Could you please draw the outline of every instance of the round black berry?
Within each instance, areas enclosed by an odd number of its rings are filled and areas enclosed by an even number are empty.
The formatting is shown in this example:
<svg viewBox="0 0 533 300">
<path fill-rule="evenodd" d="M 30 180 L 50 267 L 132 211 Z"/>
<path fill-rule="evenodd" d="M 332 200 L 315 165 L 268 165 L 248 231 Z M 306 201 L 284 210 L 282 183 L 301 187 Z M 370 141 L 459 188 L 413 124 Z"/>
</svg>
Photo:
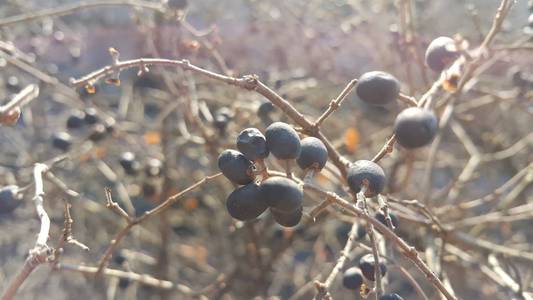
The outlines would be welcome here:
<svg viewBox="0 0 533 300">
<path fill-rule="evenodd" d="M 363 277 L 362 273 L 360 269 L 356 267 L 352 267 L 345 270 L 343 274 L 343 285 L 345 288 L 358 291 L 363 283 Z"/>
<path fill-rule="evenodd" d="M 381 296 L 379 299 L 380 300 L 402 300 L 404 299 L 397 294 L 395 293 L 389 293 L 391 294 L 386 294 Z"/>
<path fill-rule="evenodd" d="M 99 120 L 98 113 L 96 109 L 94 108 L 87 108 L 85 111 L 85 116 L 84 121 L 88 124 L 92 125 L 96 124 Z"/>
<path fill-rule="evenodd" d="M 367 190 L 365 194 L 368 196 L 373 196 L 382 192 L 385 186 L 386 180 L 385 174 L 382 168 L 377 164 L 371 161 L 365 160 L 359 160 L 350 165 L 348 172 L 347 179 L 350 189 L 355 193 L 360 192 L 362 186 L 366 180 L 368 184 Z"/>
<path fill-rule="evenodd" d="M 398 143 L 405 148 L 412 149 L 422 147 L 428 145 L 434 138 L 437 132 L 438 126 L 438 121 L 436 115 L 431 111 L 415 107 L 404 109 L 397 117 L 394 126 L 394 130 Z"/>
<path fill-rule="evenodd" d="M 118 284 L 119 288 L 124 289 L 125 289 L 129 286 L 130 282 L 131 281 L 127 278 L 122 278 L 122 276 L 119 280 Z"/>
<path fill-rule="evenodd" d="M 10 213 L 16 209 L 21 202 L 22 194 L 19 193 L 19 187 L 15 185 L 9 185 L 1 188 L 0 191 L 0 214 L 6 214 Z"/>
<path fill-rule="evenodd" d="M 383 225 L 388 226 L 385 215 L 380 211 L 379 211 L 375 214 L 375 218 L 383 224 Z M 399 221 L 397 216 L 391 213 L 389 213 L 390 218 L 392 223 L 394 227 L 398 227 Z"/>
<path fill-rule="evenodd" d="M 134 153 L 130 152 L 125 152 L 123 153 L 122 153 L 119 160 L 119 164 L 121 165 L 127 175 L 135 175 L 138 173 L 140 166 L 139 162 L 137 161 Z"/>
<path fill-rule="evenodd" d="M 161 160 L 160 160 L 156 158 L 150 158 L 146 161 L 145 170 L 146 176 L 151 177 L 156 177 L 161 175 L 162 171 L 163 164 L 162 164 Z"/>
<path fill-rule="evenodd" d="M 142 188 L 143 196 L 146 198 L 150 198 L 156 195 L 157 193 L 157 187 L 155 183 L 149 181 L 145 181 L 144 183 L 143 181 Z"/>
<path fill-rule="evenodd" d="M 88 137 L 88 139 L 94 142 L 98 142 L 102 140 L 106 137 L 107 133 L 107 130 L 105 126 L 101 124 L 97 124 L 93 126 L 91 132 Z"/>
<path fill-rule="evenodd" d="M 266 140 L 267 146 L 270 151 L 276 158 L 281 159 L 295 159 L 299 156 L 301 149 L 300 139 L 296 131 L 289 125 L 285 123 L 281 122 L 276 122 L 268 126 L 265 133 Z"/>
<path fill-rule="evenodd" d="M 268 117 L 271 113 L 275 111 L 275 106 L 269 101 L 265 101 L 260 104 L 257 111 L 257 115 L 260 117 Z"/>
<path fill-rule="evenodd" d="M 117 253 L 111 258 L 113 258 L 113 262 L 119 265 L 125 264 L 124 263 L 127 259 L 125 255 L 124 256 L 123 251 L 117 251 Z"/>
<path fill-rule="evenodd" d="M 67 120 L 66 124 L 67 128 L 72 129 L 77 129 L 83 127 L 84 124 L 85 114 L 84 112 L 77 110 L 73 110 Z"/>
<path fill-rule="evenodd" d="M 359 79 L 356 88 L 356 94 L 361 100 L 369 104 L 378 105 L 383 105 L 393 101 L 398 97 L 400 90 L 400 82 L 392 75 L 388 73 L 380 71 L 372 71 L 363 74 Z"/>
<path fill-rule="evenodd" d="M 431 42 L 426 50 L 425 55 L 425 60 L 428 67 L 436 72 L 440 72 L 454 60 L 458 57 L 458 52 L 456 48 L 454 40 L 448 37 L 441 36 L 435 39 Z"/>
<path fill-rule="evenodd" d="M 300 221 L 302 217 L 302 207 L 301 207 L 296 210 L 291 212 L 286 212 L 278 210 L 274 208 L 270 208 L 270 211 L 275 221 L 280 225 L 286 227 L 293 227 L 299 224 Z"/>
<path fill-rule="evenodd" d="M 360 240 L 364 239 L 365 238 L 367 233 L 366 228 L 364 225 L 360 224 L 358 224 L 357 231 L 357 239 Z"/>
<path fill-rule="evenodd" d="M 218 158 L 218 166 L 226 178 L 233 182 L 237 184 L 244 185 L 252 182 L 254 178 L 250 175 L 252 168 L 252 163 L 240 152 L 235 150 L 227 149 L 222 152 Z"/>
<path fill-rule="evenodd" d="M 260 215 L 268 208 L 262 197 L 260 197 L 259 187 L 256 183 L 251 183 L 244 186 L 238 188 L 231 193 L 228 197 L 226 203 L 226 207 L 230 215 L 234 218 L 243 221 L 245 221 L 257 218 Z"/>
<path fill-rule="evenodd" d="M 213 119 L 213 124 L 221 133 L 225 132 L 227 126 L 233 115 L 230 109 L 226 107 L 222 107 L 215 112 Z"/>
<path fill-rule="evenodd" d="M 267 147 L 265 137 L 258 129 L 254 128 L 247 128 L 240 132 L 237 138 L 237 142 L 236 144 L 238 149 L 247 159 L 251 160 L 264 159 L 269 155 L 269 151 Z"/>
<path fill-rule="evenodd" d="M 279 212 L 288 213 L 293 212 L 301 208 L 303 200 L 303 190 L 293 181 L 284 177 L 274 176 L 276 177 L 270 177 L 262 182 L 259 189 L 262 197 L 267 205 Z"/>
<path fill-rule="evenodd" d="M 375 281 L 375 262 L 373 254 L 367 254 L 360 259 L 359 266 L 360 269 L 365 278 L 371 281 Z M 381 273 L 382 277 L 383 276 L 387 273 L 387 268 L 385 264 L 380 261 L 379 266 Z"/>
<path fill-rule="evenodd" d="M 56 148 L 63 151 L 68 151 L 70 148 L 72 144 L 72 139 L 70 135 L 68 133 L 64 132 L 57 132 L 59 133 L 54 133 L 52 137 L 52 146 Z"/>
<path fill-rule="evenodd" d="M 301 151 L 299 156 L 297 159 L 297 165 L 304 170 L 311 168 L 320 171 L 325 165 L 327 161 L 328 157 L 328 152 L 325 146 L 321 140 L 317 138 L 313 137 L 307 137 L 301 140 Z"/>
</svg>

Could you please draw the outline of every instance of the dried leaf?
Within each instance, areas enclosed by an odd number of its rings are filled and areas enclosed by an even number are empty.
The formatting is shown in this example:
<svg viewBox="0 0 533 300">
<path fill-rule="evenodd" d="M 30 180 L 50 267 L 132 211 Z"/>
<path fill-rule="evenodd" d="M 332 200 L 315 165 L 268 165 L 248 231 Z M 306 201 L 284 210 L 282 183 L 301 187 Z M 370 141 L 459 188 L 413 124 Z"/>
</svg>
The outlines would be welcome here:
<svg viewBox="0 0 533 300">
<path fill-rule="evenodd" d="M 359 133 L 357 129 L 352 127 L 346 130 L 344 134 L 344 142 L 348 152 L 353 154 L 356 150 L 358 146 L 360 138 L 359 137 Z"/>
<path fill-rule="evenodd" d="M 149 131 L 144 134 L 144 139 L 147 144 L 151 145 L 160 144 L 161 142 L 161 136 L 159 132 L 155 131 Z"/>
</svg>

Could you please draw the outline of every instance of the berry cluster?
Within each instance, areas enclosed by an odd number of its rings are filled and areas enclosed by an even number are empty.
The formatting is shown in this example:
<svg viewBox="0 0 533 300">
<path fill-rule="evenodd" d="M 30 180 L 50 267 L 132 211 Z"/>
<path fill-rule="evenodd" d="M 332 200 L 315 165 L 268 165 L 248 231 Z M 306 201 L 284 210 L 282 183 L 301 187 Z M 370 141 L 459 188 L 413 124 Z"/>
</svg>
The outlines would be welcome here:
<svg viewBox="0 0 533 300">
<path fill-rule="evenodd" d="M 351 267 L 345 270 L 343 274 L 342 282 L 344 287 L 351 290 L 360 291 L 363 286 L 366 282 L 375 282 L 375 275 L 376 265 L 373 254 L 368 254 L 361 257 L 359 261 L 358 267 Z M 379 298 L 381 300 L 387 300 L 402 299 L 399 295 L 393 293 L 384 295 Z M 387 268 L 385 264 L 380 261 L 378 266 L 382 277 L 387 273 Z"/>
<path fill-rule="evenodd" d="M 398 143 L 405 148 L 412 149 L 422 147 L 429 144 L 437 134 L 438 124 L 437 118 L 433 112 L 428 109 L 412 107 L 404 110 L 398 115 L 394 124 L 394 130 Z M 363 74 L 359 79 L 355 89 L 357 96 L 364 102 L 371 105 L 382 106 L 393 102 L 400 95 L 400 82 L 393 75 L 380 71 L 372 71 Z M 432 43 L 426 54 L 427 64 L 436 70 L 446 67 L 455 57 L 449 52 L 447 52 L 438 47 Z"/>
<path fill-rule="evenodd" d="M 147 158 L 144 163 L 144 175 L 142 186 L 142 191 L 145 198 L 149 198 L 157 194 L 160 186 L 159 178 L 162 174 L 163 170 L 163 162 L 156 158 Z M 143 168 L 142 162 L 138 160 L 135 154 L 128 151 L 121 154 L 119 159 L 119 163 L 123 170 L 125 174 L 134 177 L 138 176 Z"/>
<path fill-rule="evenodd" d="M 72 110 L 66 121 L 66 127 L 68 131 L 57 132 L 52 135 L 52 146 L 64 152 L 68 151 L 72 147 L 73 139 L 69 132 L 79 132 L 87 127 L 87 139 L 95 143 L 101 141 L 106 138 L 106 136 L 114 130 L 114 120 L 110 118 L 108 119 L 102 120 L 95 108 L 88 108 L 83 111 L 79 110 Z"/>
<path fill-rule="evenodd" d="M 18 186 L 14 185 L 8 185 L 0 188 L 0 214 L 8 214 L 14 211 L 18 207 L 21 202 L 22 194 L 21 194 Z"/>
<path fill-rule="evenodd" d="M 297 132 L 288 124 L 281 122 L 276 122 L 269 125 L 263 135 L 257 128 L 248 128 L 241 131 L 237 137 L 236 146 L 238 150 L 227 149 L 222 152 L 218 159 L 218 165 L 224 176 L 232 182 L 242 186 L 235 189 L 228 197 L 226 203 L 227 210 L 233 218 L 244 221 L 256 218 L 268 209 L 277 223 L 286 227 L 296 226 L 301 220 L 303 212 L 303 192 L 302 187 L 290 178 L 279 176 L 270 176 L 265 168 L 264 161 L 271 153 L 275 158 L 288 162 L 295 160 L 300 168 L 305 171 L 320 171 L 326 164 L 328 157 L 326 146 L 318 139 L 313 137 L 307 137 L 301 140 Z"/>
</svg>

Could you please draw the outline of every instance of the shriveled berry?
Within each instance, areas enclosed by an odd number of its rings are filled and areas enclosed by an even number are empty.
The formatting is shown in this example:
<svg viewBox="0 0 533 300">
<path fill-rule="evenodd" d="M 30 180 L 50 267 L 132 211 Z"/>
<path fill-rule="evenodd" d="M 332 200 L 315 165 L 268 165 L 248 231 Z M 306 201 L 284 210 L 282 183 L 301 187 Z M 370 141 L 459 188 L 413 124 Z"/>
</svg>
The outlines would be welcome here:
<svg viewBox="0 0 533 300">
<path fill-rule="evenodd" d="M 373 254 L 367 254 L 360 259 L 359 266 L 360 269 L 365 278 L 371 281 L 375 281 L 375 262 Z M 379 266 L 381 273 L 382 277 L 386 274 L 387 270 L 387 268 L 385 264 L 380 261 Z"/>
<path fill-rule="evenodd" d="M 15 185 L 8 185 L 0 188 L 0 214 L 6 214 L 10 213 L 16 209 L 21 202 L 22 194 L 19 193 L 19 187 Z"/>
<path fill-rule="evenodd" d="M 148 177 L 156 177 L 161 175 L 162 171 L 163 164 L 162 164 L 161 160 L 160 160 L 156 158 L 149 158 L 146 162 L 145 168 L 145 172 Z"/>
<path fill-rule="evenodd" d="M 363 283 L 364 282 L 362 273 L 360 269 L 356 267 L 352 267 L 347 269 L 346 269 L 343 274 L 343 285 L 345 288 L 358 291 Z"/>
<path fill-rule="evenodd" d="M 388 73 L 380 71 L 372 71 L 363 74 L 359 79 L 356 88 L 356 94 L 361 100 L 369 104 L 376 105 L 384 105 L 395 100 L 398 96 L 400 91 L 400 82 L 392 75 Z"/>
<path fill-rule="evenodd" d="M 313 137 L 307 137 L 301 140 L 301 150 L 300 154 L 297 159 L 297 163 L 299 167 L 305 170 L 311 168 L 319 171 L 323 169 L 327 161 L 328 157 L 328 152 L 325 146 L 321 140 L 317 138 Z"/>
<path fill-rule="evenodd" d="M 426 50 L 425 55 L 425 60 L 428 67 L 436 72 L 440 72 L 454 60 L 458 57 L 459 53 L 456 48 L 455 41 L 451 38 L 442 36 L 435 39 L 431 42 Z"/>
<path fill-rule="evenodd" d="M 264 200 L 260 196 L 259 187 L 256 183 L 251 183 L 238 188 L 231 193 L 228 197 L 226 203 L 226 207 L 230 215 L 234 218 L 239 220 L 244 221 L 250 220 L 256 218 L 264 212 L 268 207 Z"/>
<path fill-rule="evenodd" d="M 105 126 L 101 124 L 97 124 L 92 127 L 91 132 L 88 137 L 88 139 L 94 142 L 98 142 L 102 140 L 106 137 L 107 133 L 107 130 Z"/>
<path fill-rule="evenodd" d="M 72 139 L 70 135 L 68 133 L 64 132 L 58 132 L 53 134 L 52 139 L 52 145 L 56 148 L 63 151 L 68 151 L 70 148 L 72 144 Z"/>
<path fill-rule="evenodd" d="M 87 108 L 85 111 L 85 116 L 84 121 L 88 124 L 92 125 L 96 124 L 99 120 L 99 118 L 97 110 L 94 108 Z"/>
<path fill-rule="evenodd" d="M 379 211 L 375 214 L 375 218 L 383 224 L 383 225 L 388 226 L 385 215 L 380 211 Z M 399 222 L 398 218 L 395 214 L 389 213 L 390 218 L 392 223 L 394 227 L 398 227 Z"/>
<path fill-rule="evenodd" d="M 359 160 L 350 165 L 348 172 L 347 179 L 350 189 L 355 193 L 360 192 L 361 188 L 365 181 L 367 181 L 368 185 L 366 193 L 365 192 L 366 196 L 373 196 L 382 192 L 385 186 L 386 180 L 385 174 L 382 168 L 377 164 L 371 161 L 365 160 Z"/>
<path fill-rule="evenodd" d="M 139 162 L 137 161 L 134 153 L 130 152 L 125 152 L 123 153 L 122 153 L 119 160 L 119 164 L 121 165 L 127 175 L 135 175 L 138 173 L 140 166 Z"/>
<path fill-rule="evenodd" d="M 85 123 L 84 118 L 85 120 L 85 113 L 81 111 L 77 110 L 73 110 L 75 111 L 72 111 L 67 120 L 66 125 L 68 129 L 77 129 L 82 127 Z"/>
<path fill-rule="evenodd" d="M 416 107 L 412 107 L 404 110 L 397 116 L 394 126 L 394 130 L 398 143 L 405 148 L 412 149 L 422 147 L 428 145 L 434 138 L 437 132 L 438 126 L 438 119 L 432 111 L 423 109 Z"/>
<path fill-rule="evenodd" d="M 293 181 L 284 177 L 274 176 L 276 177 L 270 177 L 263 181 L 260 186 L 260 193 L 266 204 L 280 212 L 287 213 L 293 212 L 301 208 L 303 201 L 303 190 Z"/>
<path fill-rule="evenodd" d="M 381 296 L 379 299 L 380 300 L 402 300 L 404 299 L 397 294 L 395 293 L 389 293 L 391 294 L 386 294 Z"/>
<path fill-rule="evenodd" d="M 301 207 L 296 210 L 291 212 L 287 212 L 281 211 L 271 207 L 270 210 L 273 217 L 276 222 L 280 225 L 286 227 L 293 227 L 299 224 L 300 221 L 302 217 L 302 207 Z"/>
<path fill-rule="evenodd" d="M 251 160 L 264 159 L 269 155 L 269 151 L 267 147 L 265 137 L 258 129 L 254 128 L 247 128 L 240 132 L 237 138 L 236 144 L 238 149 L 247 159 Z"/>
<path fill-rule="evenodd" d="M 245 185 L 253 181 L 253 177 L 250 175 L 252 167 L 252 163 L 240 152 L 235 150 L 227 149 L 220 154 L 218 158 L 218 166 L 226 178 L 235 183 L 241 185 Z"/>
<path fill-rule="evenodd" d="M 295 159 L 299 156 L 301 149 L 300 139 L 296 131 L 289 125 L 285 123 L 281 122 L 276 122 L 268 126 L 265 133 L 266 140 L 267 146 L 270 151 L 276 158 L 281 159 Z"/>
</svg>

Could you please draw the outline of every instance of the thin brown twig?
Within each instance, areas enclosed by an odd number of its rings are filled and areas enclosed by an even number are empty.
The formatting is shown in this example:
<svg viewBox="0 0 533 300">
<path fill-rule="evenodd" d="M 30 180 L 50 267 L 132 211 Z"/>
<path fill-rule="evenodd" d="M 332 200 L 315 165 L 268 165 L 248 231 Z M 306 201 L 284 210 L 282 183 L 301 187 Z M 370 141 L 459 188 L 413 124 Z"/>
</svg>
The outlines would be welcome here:
<svg viewBox="0 0 533 300">
<path fill-rule="evenodd" d="M 382 224 L 376 219 L 366 214 L 359 208 L 348 201 L 333 193 L 324 191 L 320 188 L 307 182 L 303 187 L 323 195 L 332 195 L 336 204 L 358 217 L 362 218 L 367 222 L 371 223 L 377 231 L 381 233 L 384 237 L 392 241 L 395 246 L 400 249 L 402 254 L 414 264 L 424 274 L 431 284 L 443 294 L 446 299 L 457 299 L 449 292 L 441 281 L 431 269 L 423 262 L 415 248 L 410 246 L 402 239 L 386 226 Z"/>
<path fill-rule="evenodd" d="M 101 78 L 115 73 L 121 70 L 131 68 L 143 68 L 148 65 L 169 66 L 179 67 L 184 70 L 189 70 L 207 77 L 227 84 L 232 85 L 261 94 L 275 105 L 308 133 L 320 139 L 327 148 L 329 157 L 333 163 L 337 168 L 345 179 L 347 173 L 346 166 L 347 162 L 338 152 L 320 130 L 313 126 L 313 123 L 292 106 L 290 103 L 260 81 L 256 75 L 248 75 L 238 78 L 224 75 L 213 72 L 194 65 L 187 60 L 176 60 L 156 58 L 141 58 L 137 59 L 124 61 L 116 61 L 112 64 L 104 67 L 78 79 L 72 79 L 71 84 L 77 87 L 87 85 L 91 85 Z"/>
<path fill-rule="evenodd" d="M 48 238 L 50 227 L 50 220 L 46 211 L 44 208 L 44 195 L 43 174 L 48 170 L 48 166 L 41 163 L 35 164 L 33 172 L 35 184 L 35 193 L 33 200 L 37 214 L 41 222 L 40 228 L 35 245 L 29 252 L 29 254 L 21 269 L 8 285 L 2 296 L 2 300 L 10 300 L 14 298 L 19 288 L 36 268 L 41 264 L 45 263 L 49 255 L 50 249 L 47 245 Z"/>
<path fill-rule="evenodd" d="M 126 236 L 133 226 L 141 223 L 147 219 L 153 216 L 157 215 L 162 212 L 169 208 L 174 202 L 185 194 L 220 176 L 221 172 L 213 175 L 204 177 L 204 178 L 194 184 L 171 196 L 166 200 L 160 204 L 156 207 L 139 217 L 132 219 L 128 215 L 128 224 L 119 231 L 111 241 L 108 247 L 101 258 L 98 263 L 97 274 L 100 274 L 123 238 Z"/>
</svg>

